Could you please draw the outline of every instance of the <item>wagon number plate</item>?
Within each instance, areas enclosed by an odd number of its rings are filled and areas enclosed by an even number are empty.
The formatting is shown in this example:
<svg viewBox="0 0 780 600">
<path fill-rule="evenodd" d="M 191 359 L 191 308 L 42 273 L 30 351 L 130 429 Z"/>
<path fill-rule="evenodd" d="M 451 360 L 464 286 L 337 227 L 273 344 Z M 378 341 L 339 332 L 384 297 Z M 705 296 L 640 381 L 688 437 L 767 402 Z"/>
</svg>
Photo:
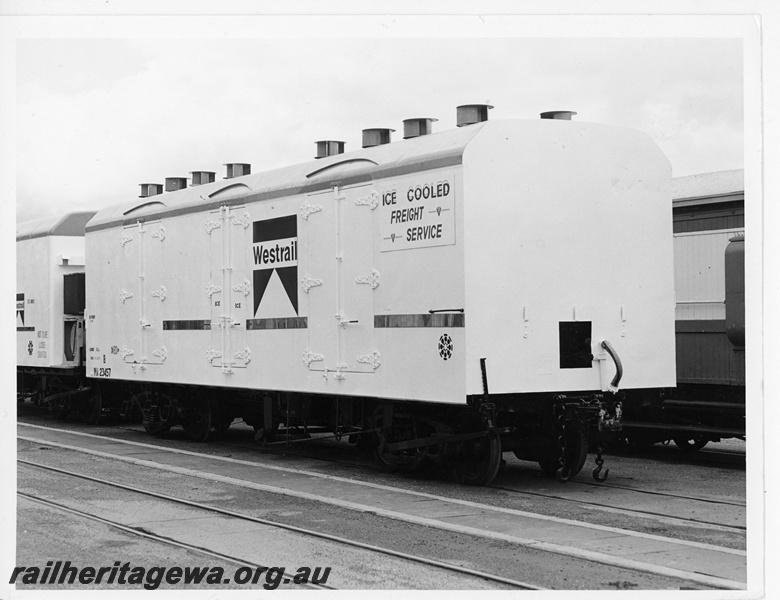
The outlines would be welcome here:
<svg viewBox="0 0 780 600">
<path fill-rule="evenodd" d="M 94 366 L 92 377 L 111 377 L 111 368 L 107 368 L 103 367 L 99 368 Z"/>
</svg>

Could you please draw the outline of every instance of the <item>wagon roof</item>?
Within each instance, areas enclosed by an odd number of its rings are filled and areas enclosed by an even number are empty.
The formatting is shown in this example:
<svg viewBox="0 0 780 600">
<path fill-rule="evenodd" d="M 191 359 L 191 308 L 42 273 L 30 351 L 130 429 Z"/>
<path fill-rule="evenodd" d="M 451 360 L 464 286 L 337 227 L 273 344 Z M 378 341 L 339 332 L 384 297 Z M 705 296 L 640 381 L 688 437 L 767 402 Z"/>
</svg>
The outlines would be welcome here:
<svg viewBox="0 0 780 600">
<path fill-rule="evenodd" d="M 85 232 L 85 226 L 96 213 L 95 211 L 87 211 L 83 212 L 76 212 L 33 220 L 23 222 L 17 224 L 16 241 L 48 236 L 68 236 L 73 237 L 84 236 Z"/>
<path fill-rule="evenodd" d="M 288 196 L 327 190 L 335 185 L 344 186 L 366 183 L 386 178 L 462 164 L 467 145 L 483 130 L 506 128 L 516 134 L 527 135 L 534 140 L 549 127 L 570 127 L 574 129 L 629 130 L 602 124 L 539 119 L 529 120 L 513 119 L 489 121 L 358 150 L 269 171 L 256 173 L 142 198 L 99 211 L 86 228 L 88 232 L 124 225 L 134 224 L 139 220 L 146 220 L 197 212 L 217 211 L 221 205 L 238 205 Z"/>
<path fill-rule="evenodd" d="M 224 204 L 238 204 L 327 189 L 335 185 L 349 185 L 402 174 L 461 164 L 463 152 L 469 142 L 483 127 L 501 121 L 492 121 L 417 137 L 306 162 L 296 165 L 191 187 L 176 191 L 134 200 L 124 204 L 99 211 L 86 230 L 93 231 L 125 223 L 133 223 L 141 217 L 173 216 L 196 210 L 213 210 Z"/>
</svg>

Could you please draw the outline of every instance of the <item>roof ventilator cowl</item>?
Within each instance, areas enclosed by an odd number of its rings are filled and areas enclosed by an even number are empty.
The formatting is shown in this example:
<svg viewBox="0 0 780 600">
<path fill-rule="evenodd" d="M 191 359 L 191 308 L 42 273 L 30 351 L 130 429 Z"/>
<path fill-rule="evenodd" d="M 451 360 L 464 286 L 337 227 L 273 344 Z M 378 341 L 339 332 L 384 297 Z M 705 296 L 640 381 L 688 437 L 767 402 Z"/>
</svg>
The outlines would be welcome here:
<svg viewBox="0 0 780 600">
<path fill-rule="evenodd" d="M 403 121 L 404 129 L 404 139 L 407 139 L 432 134 L 432 123 L 438 121 L 438 119 L 432 118 L 414 118 L 412 119 L 407 119 Z"/>
<path fill-rule="evenodd" d="M 366 148 L 391 143 L 390 134 L 395 131 L 394 129 L 382 128 L 371 128 L 362 130 L 362 147 Z"/>
<path fill-rule="evenodd" d="M 225 166 L 227 167 L 227 171 L 225 179 L 229 179 L 246 175 L 249 175 L 251 172 L 251 165 L 247 163 L 227 163 Z"/>
<path fill-rule="evenodd" d="M 162 194 L 163 190 L 163 185 L 155 183 L 140 183 L 141 191 L 140 198 L 144 198 L 157 195 Z"/>
<path fill-rule="evenodd" d="M 165 179 L 165 191 L 170 192 L 179 190 L 183 189 L 187 187 L 187 178 L 183 177 L 169 177 Z"/>
<path fill-rule="evenodd" d="M 486 121 L 488 120 L 488 110 L 494 108 L 492 105 L 484 104 L 471 104 L 469 105 L 462 105 L 457 107 L 457 126 L 460 127 Z"/>
<path fill-rule="evenodd" d="M 334 140 L 323 140 L 315 142 L 318 150 L 315 158 L 318 159 L 344 153 L 345 143 L 346 142 Z"/>
<path fill-rule="evenodd" d="M 573 111 L 549 111 L 540 113 L 541 119 L 567 120 L 572 120 L 572 116 L 576 115 L 577 113 Z"/>
<path fill-rule="evenodd" d="M 215 172 L 207 171 L 195 171 L 191 172 L 192 177 L 192 181 L 191 186 L 196 186 L 214 182 L 215 180 Z"/>
</svg>

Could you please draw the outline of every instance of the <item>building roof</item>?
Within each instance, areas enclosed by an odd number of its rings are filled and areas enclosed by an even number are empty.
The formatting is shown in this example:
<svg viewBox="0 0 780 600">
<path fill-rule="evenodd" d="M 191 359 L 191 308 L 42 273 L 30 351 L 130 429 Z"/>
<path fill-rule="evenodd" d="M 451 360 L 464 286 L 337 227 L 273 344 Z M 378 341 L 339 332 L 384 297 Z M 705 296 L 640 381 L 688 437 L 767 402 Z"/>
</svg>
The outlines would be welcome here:
<svg viewBox="0 0 780 600">
<path fill-rule="evenodd" d="M 727 196 L 738 194 L 744 194 L 744 169 L 712 172 L 673 178 L 672 183 L 672 197 L 675 203 L 705 198 L 711 198 Z"/>
</svg>

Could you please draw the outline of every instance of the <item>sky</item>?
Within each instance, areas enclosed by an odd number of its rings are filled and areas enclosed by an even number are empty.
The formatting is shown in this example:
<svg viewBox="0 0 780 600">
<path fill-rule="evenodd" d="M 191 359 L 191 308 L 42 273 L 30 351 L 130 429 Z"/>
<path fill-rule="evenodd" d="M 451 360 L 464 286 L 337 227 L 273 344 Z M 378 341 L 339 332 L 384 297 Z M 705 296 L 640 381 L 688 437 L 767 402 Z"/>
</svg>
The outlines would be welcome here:
<svg viewBox="0 0 780 600">
<path fill-rule="evenodd" d="M 574 110 L 577 120 L 634 128 L 647 132 L 668 156 L 675 176 L 745 167 L 744 41 L 740 38 L 704 37 L 695 29 L 675 37 L 605 37 L 577 37 L 577 29 L 567 28 L 568 36 L 507 37 L 497 22 L 488 18 L 483 37 L 456 26 L 448 37 L 407 35 L 402 26 L 382 37 L 360 36 L 360 27 L 351 29 L 352 37 L 326 35 L 325 28 L 308 27 L 309 34 L 267 37 L 163 37 L 115 36 L 17 39 L 16 47 L 16 222 L 77 210 L 95 210 L 137 198 L 140 183 L 164 182 L 165 177 L 189 177 L 192 170 L 216 170 L 218 178 L 225 177 L 225 162 L 247 162 L 255 173 L 313 159 L 317 139 L 345 140 L 347 151 L 360 149 L 362 128 L 387 127 L 395 129 L 393 140 L 402 140 L 403 118 L 435 117 L 434 132 L 455 127 L 456 105 L 475 103 L 491 103 L 490 119 L 535 119 L 546 110 Z"/>
</svg>

